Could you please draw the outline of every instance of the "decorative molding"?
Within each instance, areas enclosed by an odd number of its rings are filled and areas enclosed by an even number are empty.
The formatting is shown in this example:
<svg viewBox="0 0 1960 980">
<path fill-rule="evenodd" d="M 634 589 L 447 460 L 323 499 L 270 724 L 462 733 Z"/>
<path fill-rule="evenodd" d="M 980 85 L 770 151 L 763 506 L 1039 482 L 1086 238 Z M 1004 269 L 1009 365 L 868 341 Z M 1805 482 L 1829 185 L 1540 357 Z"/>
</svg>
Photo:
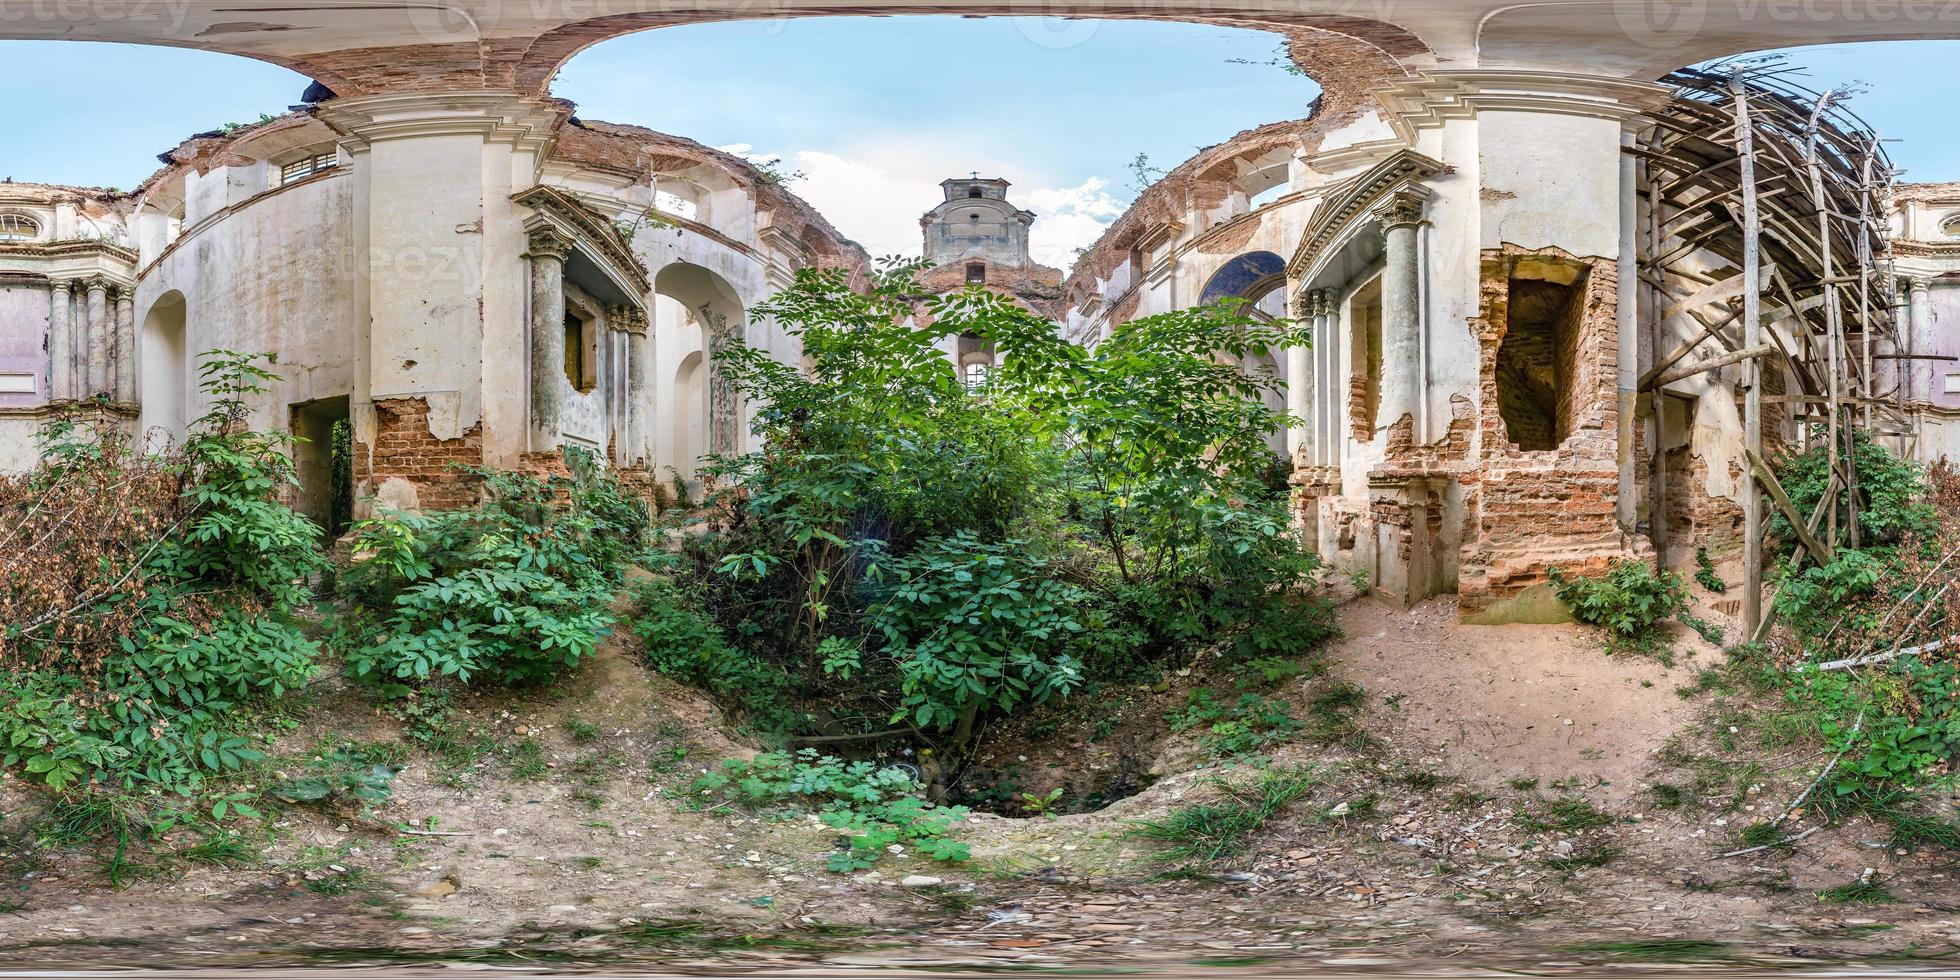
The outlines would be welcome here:
<svg viewBox="0 0 1960 980">
<path fill-rule="evenodd" d="M 610 307 L 606 312 L 606 319 L 609 329 L 639 336 L 647 336 L 649 329 L 649 319 L 645 310 L 641 308 L 622 306 Z"/>
<path fill-rule="evenodd" d="M 541 241 L 549 246 L 552 235 L 565 240 L 565 249 L 557 253 L 562 257 L 575 250 L 597 266 L 635 304 L 641 304 L 652 288 L 647 271 L 613 222 L 568 192 L 546 185 L 537 185 L 511 196 L 512 201 L 536 212 L 524 223 L 536 250 Z"/>
<path fill-rule="evenodd" d="M 382 141 L 450 135 L 477 135 L 492 143 L 507 144 L 518 150 L 532 150 L 545 157 L 561 123 L 570 116 L 570 106 L 553 101 L 527 97 L 517 93 L 492 91 L 363 96 L 334 99 L 317 107 L 314 116 L 344 137 L 342 143 L 355 150 Z"/>
<path fill-rule="evenodd" d="M 525 258 L 551 258 L 563 261 L 569 254 L 572 248 L 572 239 L 552 226 L 547 225 L 529 229 Z"/>
<path fill-rule="evenodd" d="M 1411 226 L 1420 224 L 1425 220 L 1424 215 L 1427 203 L 1432 194 L 1428 189 L 1418 185 L 1410 184 L 1401 186 L 1390 192 L 1370 209 L 1370 213 L 1379 220 L 1385 229 L 1401 226 Z"/>
<path fill-rule="evenodd" d="M 1374 207 L 1390 194 L 1412 187 L 1414 182 L 1449 172 L 1449 168 L 1440 162 L 1411 150 L 1402 150 L 1359 175 L 1330 189 L 1308 220 L 1306 234 L 1287 265 L 1288 277 L 1298 282 L 1338 242 L 1357 216 Z"/>
<path fill-rule="evenodd" d="M 1395 79 L 1371 92 L 1385 108 L 1391 125 L 1405 142 L 1413 145 L 1420 130 L 1442 126 L 1447 120 L 1473 118 L 1479 111 L 1529 111 L 1626 121 L 1667 105 L 1673 93 L 1666 85 L 1610 77 L 1547 71 L 1467 69 L 1423 71 Z"/>
</svg>

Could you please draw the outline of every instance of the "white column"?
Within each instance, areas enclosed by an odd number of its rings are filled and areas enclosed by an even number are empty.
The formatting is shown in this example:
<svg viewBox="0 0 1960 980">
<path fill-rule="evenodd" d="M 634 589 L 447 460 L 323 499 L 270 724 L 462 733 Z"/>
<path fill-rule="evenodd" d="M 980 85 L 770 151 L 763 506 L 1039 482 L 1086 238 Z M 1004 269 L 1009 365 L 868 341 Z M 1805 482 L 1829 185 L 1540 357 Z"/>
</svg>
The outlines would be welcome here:
<svg viewBox="0 0 1960 980">
<path fill-rule="evenodd" d="M 653 457 L 652 429 L 654 389 L 651 383 L 653 375 L 653 349 L 648 337 L 649 319 L 646 310 L 625 310 L 628 323 L 626 368 L 627 372 L 626 393 L 628 439 L 624 446 L 627 465 L 651 468 Z"/>
<path fill-rule="evenodd" d="M 1908 280 L 1909 296 L 1909 332 L 1907 353 L 1918 353 L 1924 350 L 1932 350 L 1933 325 L 1929 282 L 1926 278 L 1916 277 Z M 1919 392 L 1917 383 L 1923 373 L 1931 377 L 1937 373 L 1921 370 L 1921 362 L 1908 359 L 1902 362 L 1905 366 L 1904 375 L 1906 379 L 1905 394 L 1908 402 L 1923 398 L 1930 398 L 1934 391 L 1930 383 L 1924 393 Z"/>
<path fill-rule="evenodd" d="M 74 343 L 72 297 L 72 281 L 56 279 L 51 281 L 51 303 L 49 327 L 50 339 L 50 400 L 70 400 L 76 397 L 77 387 L 74 366 Z"/>
<path fill-rule="evenodd" d="M 1382 278 L 1383 308 L 1379 424 L 1391 427 L 1407 414 L 1413 423 L 1421 415 L 1418 401 L 1423 395 L 1420 374 L 1423 329 L 1418 234 L 1427 193 L 1412 185 L 1390 195 L 1374 212 L 1383 226 L 1385 242 L 1385 265 Z M 1424 433 L 1412 432 L 1412 436 L 1420 442 Z"/>
<path fill-rule="evenodd" d="M 108 300 L 108 282 L 100 277 L 89 279 L 86 285 L 86 327 L 85 331 L 86 385 L 81 393 L 81 397 L 91 397 L 108 392 L 113 386 L 108 360 L 112 337 L 112 327 L 109 321 Z"/>
<path fill-rule="evenodd" d="M 1343 440 L 1341 425 L 1342 386 L 1339 365 L 1341 339 L 1336 290 L 1323 288 L 1314 291 L 1313 300 L 1320 352 L 1319 407 L 1317 412 L 1320 437 L 1319 465 L 1329 467 L 1339 466 Z"/>
<path fill-rule="evenodd" d="M 136 351 L 135 346 L 133 287 L 122 287 L 117 291 L 114 320 L 114 380 L 115 400 L 120 403 L 131 404 L 137 401 L 135 382 Z"/>
<path fill-rule="evenodd" d="M 550 228 L 532 232 L 529 249 L 531 293 L 529 326 L 530 402 L 529 451 L 535 453 L 558 450 L 562 440 L 564 369 L 565 354 L 563 268 L 571 243 Z"/>
<path fill-rule="evenodd" d="M 1296 298 L 1294 310 L 1295 319 L 1308 330 L 1309 346 L 1294 346 L 1285 350 L 1286 390 L 1287 412 L 1297 420 L 1288 428 L 1286 443 L 1290 460 L 1299 460 L 1302 447 L 1312 448 L 1312 401 L 1315 389 L 1313 363 L 1314 351 L 1311 345 L 1317 341 L 1314 331 L 1315 322 L 1308 306 L 1302 299 Z"/>
</svg>

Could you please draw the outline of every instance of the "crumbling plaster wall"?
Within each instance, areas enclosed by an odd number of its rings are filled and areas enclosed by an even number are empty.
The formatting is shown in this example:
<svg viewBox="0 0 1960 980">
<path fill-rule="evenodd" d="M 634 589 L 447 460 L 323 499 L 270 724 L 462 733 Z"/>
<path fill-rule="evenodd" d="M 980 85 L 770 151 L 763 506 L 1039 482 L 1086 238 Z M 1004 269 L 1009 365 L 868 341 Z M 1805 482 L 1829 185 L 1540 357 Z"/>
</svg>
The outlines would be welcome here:
<svg viewBox="0 0 1960 980">
<path fill-rule="evenodd" d="M 174 379 L 195 392 L 198 353 L 213 349 L 272 353 L 277 358 L 270 368 L 281 377 L 264 397 L 253 400 L 251 425 L 283 430 L 287 427 L 286 406 L 315 399 L 354 394 L 361 351 L 355 328 L 351 182 L 343 172 L 260 193 L 188 225 L 185 232 L 141 271 L 136 292 L 136 322 L 140 325 L 159 298 L 173 291 L 184 295 L 188 378 Z M 201 180 L 208 185 L 230 185 L 222 166 Z M 202 413 L 202 403 L 194 393 L 186 399 L 189 418 Z M 160 368 L 138 362 L 139 372 Z"/>
</svg>

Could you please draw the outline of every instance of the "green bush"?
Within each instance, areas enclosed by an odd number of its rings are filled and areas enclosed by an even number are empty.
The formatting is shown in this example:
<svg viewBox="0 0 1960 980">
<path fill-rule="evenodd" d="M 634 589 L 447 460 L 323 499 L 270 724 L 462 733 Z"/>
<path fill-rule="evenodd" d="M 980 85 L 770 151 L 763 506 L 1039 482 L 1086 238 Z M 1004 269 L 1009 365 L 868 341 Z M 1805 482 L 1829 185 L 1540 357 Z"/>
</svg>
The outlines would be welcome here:
<svg viewBox="0 0 1960 980">
<path fill-rule="evenodd" d="M 408 685 L 451 679 L 464 684 L 480 677 L 498 683 L 544 680 L 579 663 L 613 627 L 614 617 L 608 606 L 644 526 L 644 512 L 620 493 L 611 477 L 573 451 L 572 477 L 546 480 L 520 473 L 476 471 L 485 488 L 485 502 L 468 510 L 389 514 L 355 525 L 350 560 L 337 579 L 341 593 L 366 615 L 346 656 L 351 674 L 405 694 Z"/>
<path fill-rule="evenodd" d="M 1607 630 L 1609 647 L 1617 649 L 1651 650 L 1657 641 L 1656 625 L 1667 618 L 1680 616 L 1688 607 L 1685 582 L 1673 571 L 1658 571 L 1643 562 L 1616 558 L 1610 565 L 1606 575 L 1592 578 L 1568 578 L 1557 566 L 1547 570 L 1557 597 L 1569 607 L 1577 621 Z"/>
<path fill-rule="evenodd" d="M 708 691 L 742 708 L 751 727 L 770 733 L 781 733 L 795 729 L 808 720 L 788 707 L 793 701 L 790 677 L 779 667 L 725 641 L 719 625 L 702 613 L 671 578 L 657 577 L 646 580 L 636 588 L 635 614 L 629 624 L 651 669 Z"/>
<path fill-rule="evenodd" d="M 1858 485 L 1857 511 L 1863 547 L 1894 545 L 1910 533 L 1930 531 L 1935 514 L 1926 498 L 1924 472 L 1915 462 L 1898 456 L 1873 439 L 1867 431 L 1853 429 L 1853 461 Z M 1830 481 L 1831 454 L 1820 425 L 1814 431 L 1812 448 L 1784 457 L 1777 466 L 1778 478 L 1799 514 L 1811 515 Z M 1796 540 L 1794 531 L 1780 510 L 1770 510 L 1768 533 L 1793 546 Z M 1839 527 L 1848 526 L 1852 505 L 1851 494 L 1840 492 L 1834 507 Z"/>
<path fill-rule="evenodd" d="M 294 613 L 311 599 L 305 583 L 323 564 L 317 525 L 277 502 L 278 491 L 294 482 L 286 435 L 247 428 L 246 400 L 275 378 L 250 355 L 215 350 L 204 354 L 201 387 L 212 407 L 191 425 L 182 447 L 162 458 L 136 455 L 119 437 L 55 425 L 43 464 L 27 476 L 0 480 L 0 538 L 29 555 L 0 572 L 0 609 L 11 612 L 0 632 L 0 766 L 16 767 L 54 789 L 198 793 L 208 779 L 261 758 L 236 710 L 242 704 L 299 687 L 314 673 L 317 645 L 299 627 Z"/>
<path fill-rule="evenodd" d="M 922 300 L 904 266 L 882 268 L 869 290 L 859 291 L 837 271 L 807 271 L 762 309 L 802 341 L 802 368 L 737 343 L 718 356 L 726 379 L 758 409 L 753 423 L 766 450 L 719 461 L 713 472 L 723 479 L 706 534 L 690 535 L 676 580 L 720 631 L 720 644 L 705 644 L 678 602 L 658 603 L 643 630 L 650 653 L 670 671 L 725 690 L 740 676 L 784 677 L 780 716 L 834 734 L 933 738 L 951 766 L 983 721 L 1069 694 L 1088 680 L 1145 680 L 1218 644 L 1236 662 L 1299 657 L 1333 633 L 1331 607 L 1304 594 L 1319 562 L 1290 535 L 1287 502 L 1265 439 L 1288 420 L 1265 405 L 1272 379 L 1249 376 L 1236 366 L 1252 355 L 1305 342 L 1301 331 L 1226 305 L 1137 319 L 1091 350 L 1059 338 L 1049 322 L 984 289 Z M 976 338 L 994 348 L 998 363 L 984 389 L 968 391 L 943 351 L 954 338 Z"/>
<path fill-rule="evenodd" d="M 914 847 L 929 859 L 959 863 L 971 859 L 968 845 L 950 838 L 951 827 L 966 817 L 966 808 L 934 806 L 918 796 L 923 789 L 907 770 L 866 761 L 848 762 L 807 749 L 794 753 L 762 753 L 749 760 L 725 760 L 719 769 L 705 772 L 691 786 L 696 797 L 718 797 L 753 808 L 787 804 L 814 806 L 822 823 L 845 833 L 845 840 L 827 861 L 831 871 L 842 873 L 870 868 L 894 847 Z"/>
</svg>

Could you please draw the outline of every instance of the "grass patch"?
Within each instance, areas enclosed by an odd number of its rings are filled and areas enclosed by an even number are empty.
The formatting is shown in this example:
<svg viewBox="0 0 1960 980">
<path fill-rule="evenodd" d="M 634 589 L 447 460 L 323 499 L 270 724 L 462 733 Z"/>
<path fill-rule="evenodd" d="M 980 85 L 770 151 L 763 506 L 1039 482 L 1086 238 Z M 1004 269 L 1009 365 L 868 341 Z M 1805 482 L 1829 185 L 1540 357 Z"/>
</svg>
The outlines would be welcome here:
<svg viewBox="0 0 1960 980">
<path fill-rule="evenodd" d="M 1847 904 L 1870 905 L 1895 903 L 1899 900 L 1875 880 L 1868 878 L 1862 878 L 1855 881 L 1817 892 L 1816 897 L 1822 901 L 1834 904 Z"/>
<path fill-rule="evenodd" d="M 1676 939 L 1650 939 L 1586 944 L 1563 947 L 1566 951 L 1602 955 L 1611 960 L 1623 962 L 1704 962 L 1728 959 L 1730 955 L 1726 944 L 1713 941 Z"/>
<path fill-rule="evenodd" d="M 1553 832 L 1574 832 L 1601 828 L 1618 824 L 1618 818 L 1596 807 L 1582 797 L 1568 796 L 1551 801 L 1538 808 L 1518 808 L 1515 817 L 1516 826 L 1528 833 Z"/>
<path fill-rule="evenodd" d="M 1124 837 L 1151 843 L 1162 848 L 1156 859 L 1159 863 L 1212 862 L 1244 852 L 1252 836 L 1275 816 L 1319 784 L 1314 773 L 1297 770 L 1274 770 L 1264 773 L 1251 787 L 1236 787 L 1218 779 L 1212 783 L 1224 793 L 1223 799 L 1180 807 L 1160 821 L 1135 821 Z"/>
</svg>

